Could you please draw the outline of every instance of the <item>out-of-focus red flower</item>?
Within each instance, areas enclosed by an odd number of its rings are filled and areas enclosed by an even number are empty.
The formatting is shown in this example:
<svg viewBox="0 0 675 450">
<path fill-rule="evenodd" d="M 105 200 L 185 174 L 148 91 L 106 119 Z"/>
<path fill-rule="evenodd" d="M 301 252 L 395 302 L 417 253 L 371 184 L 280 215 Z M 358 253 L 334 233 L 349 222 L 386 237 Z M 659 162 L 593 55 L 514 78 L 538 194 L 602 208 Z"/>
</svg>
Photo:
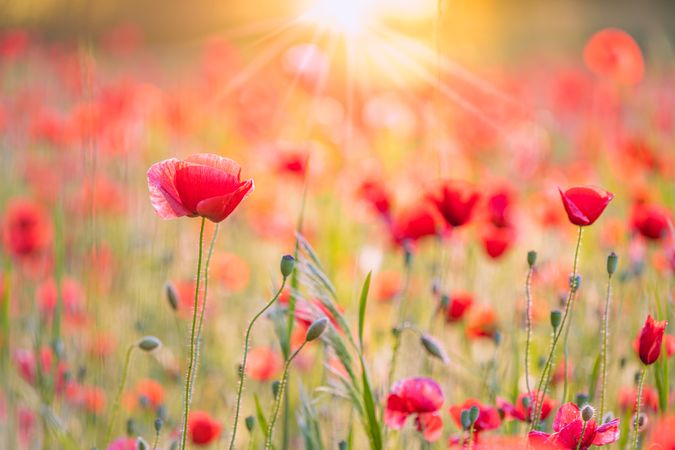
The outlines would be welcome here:
<svg viewBox="0 0 675 450">
<path fill-rule="evenodd" d="M 0 60 L 7 60 L 14 59 L 23 55 L 28 48 L 29 44 L 29 36 L 26 31 L 19 29 L 12 30 L 9 30 L 0 35 Z"/>
<path fill-rule="evenodd" d="M 472 312 L 467 319 L 466 328 L 466 333 L 468 337 L 472 339 L 481 338 L 494 338 L 496 332 L 498 328 L 496 313 L 492 307 L 488 306 L 482 306 L 481 308 Z"/>
<path fill-rule="evenodd" d="M 644 63 L 642 53 L 639 46 L 631 36 L 623 30 L 611 28 L 606 28 L 593 35 L 584 48 L 584 61 L 588 68 L 597 75 L 625 85 L 634 85 L 640 82 L 644 73 Z"/>
<path fill-rule="evenodd" d="M 22 378 L 29 384 L 35 384 L 36 380 L 37 372 L 36 356 L 34 352 L 24 349 L 16 349 L 13 354 L 13 359 Z M 54 355 L 50 347 L 43 347 L 40 351 L 39 359 L 40 363 L 40 370 L 44 373 L 51 373 L 54 360 Z M 57 375 L 55 387 L 58 393 L 62 390 L 65 384 L 65 375 L 67 367 L 64 361 L 58 363 L 57 371 Z"/>
<path fill-rule="evenodd" d="M 534 413 L 533 407 L 534 409 L 535 400 L 541 402 L 541 394 L 537 395 L 536 391 L 529 393 L 523 393 L 519 395 L 514 405 L 502 398 L 497 398 L 497 407 L 503 411 L 506 416 L 524 422 L 530 422 Z M 547 396 L 544 396 L 541 411 L 540 419 L 535 421 L 538 423 L 540 421 L 546 420 L 552 411 L 556 404 L 556 401 Z M 525 406 L 525 402 L 527 402 L 527 406 Z M 529 398 L 529 401 L 525 400 Z"/>
<path fill-rule="evenodd" d="M 435 235 L 437 231 L 438 224 L 436 216 L 430 205 L 423 203 L 411 206 L 400 212 L 395 218 L 392 227 L 392 234 L 395 242 L 401 244 L 407 241 L 415 242 L 422 238 Z"/>
<path fill-rule="evenodd" d="M 113 54 L 129 54 L 136 50 L 141 46 L 143 39 L 141 31 L 138 27 L 130 23 L 126 23 L 115 27 L 105 33 L 101 40 L 101 43 L 104 49 Z"/>
<path fill-rule="evenodd" d="M 479 200 L 480 195 L 475 188 L 467 183 L 455 181 L 447 181 L 438 188 L 437 192 L 431 195 L 430 197 L 447 223 L 453 227 L 458 227 L 467 224 L 470 220 L 472 216 L 474 208 Z"/>
<path fill-rule="evenodd" d="M 503 189 L 499 189 L 488 197 L 486 202 L 488 219 L 495 227 L 508 227 L 512 224 L 511 215 L 511 208 L 512 200 L 510 191 Z"/>
<path fill-rule="evenodd" d="M 496 429 L 501 425 L 501 419 L 497 408 L 480 403 L 477 399 L 469 398 L 464 403 L 450 406 L 449 412 L 456 425 L 461 429 L 463 428 L 461 422 L 461 412 L 475 406 L 479 409 L 479 415 L 473 426 L 475 434 L 479 434 L 481 432 Z"/>
<path fill-rule="evenodd" d="M 18 417 L 19 435 L 21 442 L 25 448 L 29 448 L 31 441 L 31 437 L 35 435 L 35 430 L 36 416 L 34 412 L 27 408 L 20 408 L 18 411 Z"/>
<path fill-rule="evenodd" d="M 637 348 L 637 352 L 642 362 L 647 365 L 651 365 L 660 357 L 662 342 L 665 331 L 667 325 L 667 321 L 655 321 L 650 313 L 647 318 L 645 323 L 638 336 L 636 342 Z"/>
<path fill-rule="evenodd" d="M 466 292 L 456 292 L 450 296 L 446 310 L 446 321 L 451 322 L 455 322 L 460 321 L 471 307 L 474 301 L 472 295 Z"/>
<path fill-rule="evenodd" d="M 584 423 L 579 409 L 574 403 L 565 403 L 558 411 L 553 423 L 553 429 L 554 433 L 550 434 L 539 431 L 533 431 L 529 433 L 530 443 L 538 450 L 540 444 L 548 445 L 553 444 L 556 448 L 574 450 L 587 450 L 591 445 L 600 446 L 611 444 L 619 439 L 619 419 L 615 419 L 598 427 L 594 418 L 589 420 L 584 430 Z"/>
<path fill-rule="evenodd" d="M 377 274 L 374 280 L 374 285 L 375 299 L 381 302 L 388 302 L 394 299 L 400 293 L 403 288 L 403 282 L 399 272 L 390 270 L 388 271 L 383 271 Z"/>
<path fill-rule="evenodd" d="M 488 256 L 493 259 L 498 259 L 511 247 L 515 238 L 515 233 L 513 229 L 509 227 L 504 227 L 500 228 L 489 224 L 482 235 L 482 241 L 483 247 Z"/>
<path fill-rule="evenodd" d="M 71 324 L 82 324 L 85 318 L 85 314 L 83 309 L 84 303 L 84 293 L 80 284 L 75 280 L 66 276 L 62 281 L 61 286 L 60 293 L 62 301 L 62 310 L 65 317 Z M 38 287 L 36 293 L 36 299 L 42 314 L 50 320 L 52 319 L 57 303 L 59 292 L 55 280 L 52 278 L 41 283 Z"/>
<path fill-rule="evenodd" d="M 110 443 L 106 449 L 107 450 L 137 450 L 137 445 L 136 438 L 126 437 L 119 437 Z"/>
<path fill-rule="evenodd" d="M 422 433 L 425 440 L 431 442 L 436 441 L 442 434 L 442 419 L 439 411 L 444 402 L 444 396 L 441 388 L 433 379 L 420 377 L 408 378 L 400 380 L 393 385 L 387 398 L 384 419 L 385 424 L 389 427 L 397 430 L 402 428 L 410 414 L 415 416 L 415 423 L 418 431 Z"/>
<path fill-rule="evenodd" d="M 168 219 L 185 216 L 193 217 L 201 216 L 217 223 L 222 221 L 229 216 L 244 198 L 254 190 L 254 184 L 252 179 L 241 182 L 240 177 L 241 168 L 235 161 L 213 154 L 194 154 L 183 161 L 173 158 L 153 164 L 148 171 L 147 175 L 151 201 L 156 212 L 162 219 Z"/>
<path fill-rule="evenodd" d="M 2 227 L 3 242 L 7 252 L 13 256 L 19 258 L 25 258 L 35 256 L 46 249 L 51 241 L 52 231 L 52 227 L 41 207 L 31 201 L 23 199 L 17 199 L 10 201 L 5 211 Z"/>
<path fill-rule="evenodd" d="M 565 210 L 571 223 L 575 225 L 582 226 L 592 225 L 600 216 L 614 196 L 613 194 L 608 192 L 601 188 L 588 186 L 570 188 L 564 192 L 560 188 L 559 190 Z"/>
<path fill-rule="evenodd" d="M 652 430 L 649 442 L 649 444 L 644 448 L 658 450 L 671 450 L 675 449 L 675 433 L 672 431 L 675 430 L 675 415 L 670 415 L 659 420 L 655 425 Z"/>
<path fill-rule="evenodd" d="M 210 274 L 213 280 L 221 281 L 228 291 L 234 292 L 238 292 L 242 290 L 248 285 L 250 278 L 250 269 L 247 263 L 240 257 L 233 253 L 220 252 L 213 255 L 210 265 Z"/>
<path fill-rule="evenodd" d="M 207 413 L 203 411 L 195 410 L 197 411 L 191 411 L 188 420 L 188 434 L 191 441 L 194 445 L 204 446 L 211 443 L 217 439 L 221 431 L 221 425 L 216 421 Z"/>
<path fill-rule="evenodd" d="M 667 334 L 664 337 L 666 346 L 666 350 L 668 358 L 669 358 L 675 354 L 675 335 Z"/>
<path fill-rule="evenodd" d="M 390 196 L 382 182 L 373 180 L 366 180 L 361 185 L 358 192 L 363 199 L 370 204 L 377 213 L 383 216 L 388 217 L 391 211 L 391 203 Z"/>
<path fill-rule="evenodd" d="M 129 409 L 134 409 L 138 407 L 149 408 L 154 410 L 163 404 L 165 396 L 165 391 L 163 386 L 157 381 L 150 379 L 143 379 L 138 381 L 133 390 L 125 395 L 125 406 Z"/>
<path fill-rule="evenodd" d="M 278 376 L 283 365 L 283 361 L 280 355 L 275 351 L 268 347 L 254 347 L 249 352 L 246 367 L 246 373 L 249 378 L 260 381 L 268 381 Z"/>
<path fill-rule="evenodd" d="M 86 385 L 78 385 L 72 384 L 69 394 L 70 400 L 76 405 L 82 408 L 92 414 L 100 415 L 105 411 L 106 405 L 106 394 L 102 389 L 96 386 Z"/>
<path fill-rule="evenodd" d="M 621 411 L 629 411 L 634 412 L 636 408 L 637 394 L 638 390 L 635 386 L 629 387 L 624 386 L 620 390 L 618 396 L 618 400 Z M 655 412 L 658 411 L 659 405 L 659 399 L 658 394 L 655 389 L 654 389 L 649 386 L 644 386 L 641 401 L 641 410 L 647 409 Z"/>
<path fill-rule="evenodd" d="M 277 169 L 279 173 L 286 174 L 302 178 L 305 174 L 307 170 L 307 162 L 308 160 L 306 150 L 296 149 L 288 149 L 279 152 L 277 162 Z"/>
<path fill-rule="evenodd" d="M 651 240 L 661 240 L 667 237 L 671 233 L 672 222 L 668 210 L 658 205 L 648 205 L 638 204 L 633 209 L 631 222 L 634 229 L 636 230 L 644 237 Z"/>
</svg>

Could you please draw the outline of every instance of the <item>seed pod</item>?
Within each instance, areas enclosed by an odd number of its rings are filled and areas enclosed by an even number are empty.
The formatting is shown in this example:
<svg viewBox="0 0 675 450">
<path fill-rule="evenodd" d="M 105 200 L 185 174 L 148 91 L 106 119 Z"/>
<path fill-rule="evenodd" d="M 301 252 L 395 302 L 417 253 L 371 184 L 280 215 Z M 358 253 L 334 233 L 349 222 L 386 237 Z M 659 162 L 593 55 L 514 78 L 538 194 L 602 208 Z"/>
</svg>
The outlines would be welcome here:
<svg viewBox="0 0 675 450">
<path fill-rule="evenodd" d="M 422 334 L 420 341 L 425 350 L 433 357 L 437 358 L 445 364 L 449 361 L 446 353 L 443 349 L 440 343 L 431 336 L 427 334 Z"/>
<path fill-rule="evenodd" d="M 527 254 L 527 261 L 528 265 L 530 268 L 533 267 L 536 262 L 537 256 L 537 252 L 535 251 L 529 251 Z"/>
<path fill-rule="evenodd" d="M 279 393 L 281 383 L 277 380 L 274 380 L 271 385 L 273 396 L 276 399 Z"/>
<path fill-rule="evenodd" d="M 323 334 L 327 327 L 329 322 L 325 316 L 314 321 L 307 330 L 305 338 L 307 342 L 310 342 L 317 339 Z"/>
<path fill-rule="evenodd" d="M 617 268 L 618 262 L 618 257 L 615 252 L 611 252 L 607 259 L 607 271 L 609 276 L 613 275 L 615 272 Z"/>
<path fill-rule="evenodd" d="M 581 413 L 582 419 L 586 422 L 590 421 L 594 416 L 595 412 L 592 406 L 588 405 L 587 405 L 582 408 Z"/>
<path fill-rule="evenodd" d="M 164 286 L 165 294 L 168 302 L 171 308 L 175 311 L 177 311 L 179 306 L 179 297 L 178 292 L 175 285 L 171 281 L 167 281 Z"/>
<path fill-rule="evenodd" d="M 283 277 L 286 278 L 291 274 L 294 268 L 295 264 L 295 258 L 292 256 L 287 254 L 282 257 L 280 264 L 280 270 Z"/>
<path fill-rule="evenodd" d="M 142 350 L 148 352 L 153 351 L 161 345 L 161 341 L 157 337 L 151 336 L 145 336 L 138 341 L 137 346 Z"/>
<path fill-rule="evenodd" d="M 562 318 L 562 313 L 558 310 L 552 310 L 550 314 L 550 323 L 554 330 L 556 330 L 559 326 L 561 322 Z"/>
<path fill-rule="evenodd" d="M 245 418 L 245 425 L 248 431 L 251 432 L 252 432 L 253 429 L 255 424 L 255 420 L 253 416 L 250 415 Z"/>
</svg>

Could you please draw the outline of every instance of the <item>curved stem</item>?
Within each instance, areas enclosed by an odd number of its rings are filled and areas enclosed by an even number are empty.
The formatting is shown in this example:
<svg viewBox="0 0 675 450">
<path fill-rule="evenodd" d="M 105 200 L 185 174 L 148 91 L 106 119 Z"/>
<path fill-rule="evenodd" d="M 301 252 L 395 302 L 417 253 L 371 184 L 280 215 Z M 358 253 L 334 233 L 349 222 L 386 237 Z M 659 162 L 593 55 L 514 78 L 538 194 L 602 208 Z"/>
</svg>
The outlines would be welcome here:
<svg viewBox="0 0 675 450">
<path fill-rule="evenodd" d="M 132 352 L 136 346 L 136 344 L 129 345 L 126 355 L 122 375 L 113 404 L 105 440 L 105 445 L 109 444 L 111 440 L 115 421 L 119 412 L 120 402 L 121 398 L 126 382 Z"/>
<path fill-rule="evenodd" d="M 273 297 L 252 319 L 249 324 L 245 335 L 244 352 L 242 362 L 239 368 L 239 383 L 236 404 L 234 423 L 229 448 L 230 450 L 234 449 L 236 434 L 240 412 L 241 400 L 245 378 L 245 371 L 248 353 L 250 335 L 253 325 L 262 314 L 276 301 L 286 285 L 287 278 L 284 277 L 281 285 Z"/>
<path fill-rule="evenodd" d="M 546 372 L 552 364 L 557 343 L 564 330 L 571 307 L 576 290 L 577 289 L 570 288 L 563 316 L 557 332 L 554 336 L 549 354 L 540 379 L 538 385 L 537 392 L 541 391 L 543 386 L 546 389 L 543 385 Z M 572 276 L 572 280 L 576 279 L 579 255 L 579 253 L 583 231 L 583 227 L 578 227 L 578 234 L 575 251 L 574 258 Z M 534 429 L 536 420 L 531 423 L 530 432 Z M 538 419 L 540 412 L 534 417 Z M 548 379 L 545 383 L 548 384 Z M 541 408 L 542 404 L 538 406 Z"/>
<path fill-rule="evenodd" d="M 561 404 L 567 403 L 566 401 L 568 390 L 568 341 L 569 333 L 571 326 L 572 319 L 574 312 L 574 301 L 572 301 L 570 308 L 569 320 L 567 322 L 567 326 L 565 330 L 565 335 L 563 341 L 563 347 L 564 351 L 563 360 L 563 392 Z"/>
<path fill-rule="evenodd" d="M 158 429 L 155 434 L 155 438 L 153 444 L 152 450 L 157 450 L 157 448 L 159 441 L 160 432 Z"/>
<path fill-rule="evenodd" d="M 398 304 L 398 316 L 396 326 L 397 327 L 403 326 L 404 312 L 404 303 L 407 296 L 407 292 L 409 287 L 412 269 L 412 265 L 411 261 L 407 261 L 406 266 L 405 279 L 404 284 Z M 401 333 L 394 333 L 394 344 L 392 350 L 392 356 L 388 374 L 388 386 L 392 385 L 396 370 L 398 351 L 399 353 L 401 342 Z"/>
<path fill-rule="evenodd" d="M 607 371 L 607 356 L 608 344 L 609 310 L 611 298 L 611 283 L 612 275 L 609 274 L 603 321 L 603 340 L 601 360 L 601 387 L 600 412 L 599 418 L 602 420 L 604 416 L 604 411 L 606 387 Z"/>
<path fill-rule="evenodd" d="M 581 434 L 577 443 L 576 450 L 580 450 L 581 448 L 581 444 L 583 441 L 587 426 L 588 422 L 584 420 L 581 432 Z"/>
<path fill-rule="evenodd" d="M 272 417 L 269 424 L 265 446 L 266 450 L 272 448 L 272 444 L 273 432 L 283 398 L 284 393 L 287 382 L 289 368 L 292 361 L 299 353 L 308 341 L 304 341 L 298 348 L 285 362 L 282 378 L 276 398 Z"/>
<path fill-rule="evenodd" d="M 532 328 L 532 322 L 531 309 L 532 305 L 531 288 L 531 280 L 533 271 L 533 267 L 529 267 L 526 280 L 526 335 L 525 358 L 525 366 L 524 366 L 526 386 L 528 395 L 528 399 L 532 400 L 532 394 L 529 377 L 529 358 L 531 338 Z M 532 418 L 530 415 L 530 421 Z M 532 413 L 532 408 L 530 410 Z"/>
<path fill-rule="evenodd" d="M 203 249 L 203 239 L 205 224 L 205 220 L 202 216 L 199 240 L 199 246 L 197 272 L 196 281 L 191 331 L 190 342 L 190 348 L 188 366 L 185 386 L 183 412 L 183 424 L 181 436 L 181 442 L 180 449 L 185 450 L 187 439 L 188 418 L 191 399 L 192 380 L 195 363 L 195 343 L 197 323 L 197 315 L 199 307 L 199 290 L 201 278 L 201 272 Z"/>
<path fill-rule="evenodd" d="M 640 381 L 638 389 L 636 404 L 635 418 L 634 425 L 634 435 L 633 450 L 637 450 L 638 446 L 639 436 L 639 423 L 641 403 L 644 381 L 646 377 L 647 365 L 643 365 L 643 369 L 641 373 Z"/>
</svg>

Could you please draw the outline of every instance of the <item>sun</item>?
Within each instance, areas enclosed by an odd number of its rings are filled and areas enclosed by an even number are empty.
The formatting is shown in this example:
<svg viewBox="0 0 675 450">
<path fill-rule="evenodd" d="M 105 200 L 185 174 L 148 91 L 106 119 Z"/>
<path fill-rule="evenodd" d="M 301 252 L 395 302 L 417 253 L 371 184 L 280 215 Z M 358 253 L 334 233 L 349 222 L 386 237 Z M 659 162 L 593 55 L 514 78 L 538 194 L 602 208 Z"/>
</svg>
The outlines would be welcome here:
<svg viewBox="0 0 675 450">
<path fill-rule="evenodd" d="M 349 36 L 356 36 L 363 33 L 371 23 L 375 20 L 376 4 L 375 0 L 318 0 L 307 12 L 303 14 L 302 19 L 306 21 L 325 28 L 329 30 Z"/>
</svg>

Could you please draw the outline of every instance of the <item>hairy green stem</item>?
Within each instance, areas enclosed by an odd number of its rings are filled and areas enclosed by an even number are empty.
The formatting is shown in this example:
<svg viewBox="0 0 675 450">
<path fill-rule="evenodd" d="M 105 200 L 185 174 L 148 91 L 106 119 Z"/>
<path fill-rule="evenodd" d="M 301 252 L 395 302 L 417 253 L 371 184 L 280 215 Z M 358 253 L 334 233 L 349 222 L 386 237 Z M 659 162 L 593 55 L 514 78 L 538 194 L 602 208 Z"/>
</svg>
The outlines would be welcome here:
<svg viewBox="0 0 675 450">
<path fill-rule="evenodd" d="M 580 450 L 581 449 L 581 445 L 583 441 L 587 426 L 588 422 L 584 420 L 581 432 L 581 434 L 577 443 L 576 450 Z"/>
<path fill-rule="evenodd" d="M 111 442 L 114 425 L 118 415 L 119 411 L 121 397 L 125 386 L 132 352 L 137 345 L 136 342 L 128 347 L 123 368 L 122 375 L 112 406 L 111 415 L 108 426 L 104 443 L 106 446 Z"/>
<path fill-rule="evenodd" d="M 252 319 L 249 324 L 245 335 L 244 352 L 242 362 L 239 368 L 239 383 L 236 404 L 235 414 L 233 428 L 229 448 L 230 450 L 234 449 L 239 416 L 240 414 L 241 399 L 245 380 L 245 371 L 248 353 L 250 335 L 253 325 L 262 314 L 276 301 L 286 285 L 287 278 L 284 277 L 281 285 L 273 297 Z"/>
<path fill-rule="evenodd" d="M 538 384 L 537 392 L 541 392 L 543 387 L 546 391 L 547 386 L 543 385 L 546 372 L 552 364 L 557 343 L 564 330 L 574 297 L 577 290 L 571 287 L 567 299 L 563 316 L 557 332 L 554 336 L 548 357 Z M 581 242 L 583 227 L 578 227 L 578 234 L 574 257 L 572 276 L 573 283 L 575 282 L 577 273 L 580 246 Z M 534 428 L 536 421 L 535 419 L 531 425 L 530 430 L 531 432 Z M 540 413 L 539 413 L 533 417 L 538 418 Z M 546 385 L 548 384 L 548 380 L 546 380 Z M 538 406 L 541 408 L 542 404 Z"/>
<path fill-rule="evenodd" d="M 609 312 L 611 297 L 611 285 L 612 275 L 610 272 L 608 279 L 607 292 L 603 320 L 603 340 L 601 362 L 601 384 L 600 413 L 599 417 L 602 419 L 604 415 L 605 398 L 607 381 L 607 363 L 609 324 Z"/>
<path fill-rule="evenodd" d="M 633 450 L 637 450 L 638 446 L 639 436 L 639 423 L 641 403 L 644 381 L 646 377 L 647 365 L 643 365 L 643 368 L 641 374 L 640 379 L 637 396 L 636 405 L 634 427 L 634 435 Z"/>
<path fill-rule="evenodd" d="M 526 386 L 529 400 L 532 401 L 532 395 L 529 377 L 529 358 L 532 328 L 532 322 L 531 309 L 532 305 L 531 288 L 531 280 L 534 267 L 530 266 L 526 278 L 526 335 L 525 358 L 524 366 Z M 532 413 L 532 408 L 530 410 Z"/>
<path fill-rule="evenodd" d="M 201 278 L 201 271 L 203 251 L 203 242 L 205 223 L 206 219 L 202 217 L 200 230 L 198 259 L 195 292 L 191 330 L 189 358 L 185 386 L 183 412 L 183 424 L 182 428 L 180 449 L 185 450 L 187 441 L 188 423 L 189 411 L 191 399 L 192 381 L 195 362 L 195 343 L 197 327 L 197 317 L 199 306 L 199 290 Z"/>
<path fill-rule="evenodd" d="M 278 415 L 280 407 L 284 397 L 285 388 L 287 383 L 288 373 L 289 367 L 293 360 L 299 353 L 308 341 L 304 341 L 298 348 L 286 361 L 284 367 L 282 378 L 276 398 L 272 417 L 269 424 L 265 446 L 265 450 L 271 449 L 272 447 L 273 432 Z"/>
</svg>

